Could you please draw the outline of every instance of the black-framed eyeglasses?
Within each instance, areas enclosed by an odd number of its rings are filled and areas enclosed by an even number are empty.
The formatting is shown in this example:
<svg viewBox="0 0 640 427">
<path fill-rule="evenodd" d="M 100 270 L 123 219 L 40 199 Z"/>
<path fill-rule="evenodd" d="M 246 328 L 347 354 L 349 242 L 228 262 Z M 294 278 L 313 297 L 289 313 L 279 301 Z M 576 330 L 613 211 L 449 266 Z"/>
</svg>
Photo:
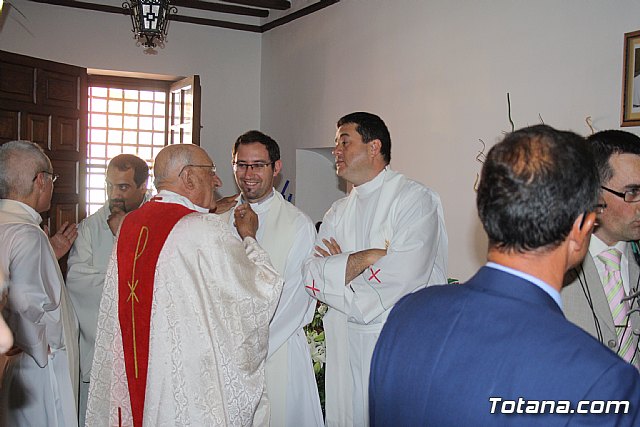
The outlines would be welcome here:
<svg viewBox="0 0 640 427">
<path fill-rule="evenodd" d="M 273 165 L 276 162 L 260 163 L 251 163 L 237 162 L 233 162 L 233 171 L 239 171 L 246 172 L 249 168 L 253 171 L 257 171 L 259 172 L 263 170 L 269 166 Z"/>
<path fill-rule="evenodd" d="M 39 171 L 34 177 L 32 181 L 34 183 L 38 176 L 38 174 L 43 173 L 51 176 L 52 183 L 55 183 L 59 176 L 58 174 L 55 174 L 51 172 L 45 171 Z"/>
<path fill-rule="evenodd" d="M 216 166 L 215 164 L 209 165 L 204 165 L 188 164 L 184 166 L 183 166 L 178 175 L 178 177 L 180 177 L 184 170 L 188 167 L 207 168 L 212 176 L 216 174 Z"/>
<path fill-rule="evenodd" d="M 602 189 L 621 198 L 628 203 L 633 203 L 640 202 L 640 189 L 637 188 L 623 192 L 619 192 L 611 189 L 604 186 L 601 186 Z"/>
</svg>

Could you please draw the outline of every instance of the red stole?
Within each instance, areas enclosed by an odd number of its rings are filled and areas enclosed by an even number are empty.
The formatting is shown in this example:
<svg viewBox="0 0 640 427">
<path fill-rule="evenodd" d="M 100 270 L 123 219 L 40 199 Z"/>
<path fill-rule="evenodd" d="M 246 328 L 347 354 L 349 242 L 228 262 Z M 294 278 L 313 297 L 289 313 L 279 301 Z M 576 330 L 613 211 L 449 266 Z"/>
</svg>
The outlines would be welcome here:
<svg viewBox="0 0 640 427">
<path fill-rule="evenodd" d="M 134 426 L 142 426 L 148 365 L 150 321 L 152 307 L 155 271 L 159 255 L 169 234 L 177 222 L 186 215 L 195 211 L 178 204 L 157 202 L 152 200 L 126 216 L 121 226 L 117 247 L 118 271 L 118 312 L 122 336 L 125 364 Z"/>
</svg>

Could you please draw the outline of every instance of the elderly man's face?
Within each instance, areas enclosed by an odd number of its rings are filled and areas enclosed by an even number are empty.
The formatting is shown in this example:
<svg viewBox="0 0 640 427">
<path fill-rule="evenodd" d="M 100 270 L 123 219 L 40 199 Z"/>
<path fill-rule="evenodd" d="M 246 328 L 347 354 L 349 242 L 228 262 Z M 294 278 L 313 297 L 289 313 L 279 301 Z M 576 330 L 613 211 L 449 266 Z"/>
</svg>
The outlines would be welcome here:
<svg viewBox="0 0 640 427">
<path fill-rule="evenodd" d="M 44 184 L 44 189 L 40 195 L 38 199 L 37 204 L 35 208 L 37 212 L 45 212 L 49 210 L 51 206 L 51 201 L 53 193 L 54 187 L 53 178 L 54 180 L 54 173 L 50 171 L 42 171 L 36 174 L 35 181 L 41 179 Z M 51 169 L 50 167 L 46 169 Z"/>
<path fill-rule="evenodd" d="M 190 167 L 192 175 L 196 181 L 196 188 L 190 200 L 195 204 L 199 206 L 211 209 L 215 209 L 216 205 L 214 192 L 221 184 L 221 182 L 217 175 L 209 169 L 204 167 Z M 210 157 L 203 151 L 198 151 L 192 160 L 192 165 L 211 166 L 215 165 Z"/>
</svg>

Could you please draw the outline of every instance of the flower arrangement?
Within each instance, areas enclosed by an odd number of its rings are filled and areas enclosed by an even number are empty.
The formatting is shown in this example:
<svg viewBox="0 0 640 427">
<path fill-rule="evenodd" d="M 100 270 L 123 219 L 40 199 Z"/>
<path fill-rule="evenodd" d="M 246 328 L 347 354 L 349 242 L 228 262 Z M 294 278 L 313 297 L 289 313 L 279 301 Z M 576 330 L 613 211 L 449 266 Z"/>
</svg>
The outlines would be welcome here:
<svg viewBox="0 0 640 427">
<path fill-rule="evenodd" d="M 324 414 L 325 394 L 325 372 L 326 352 L 325 335 L 322 323 L 322 319 L 328 308 L 326 304 L 317 301 L 316 309 L 312 320 L 304 329 L 310 349 L 311 356 L 322 408 Z"/>
</svg>

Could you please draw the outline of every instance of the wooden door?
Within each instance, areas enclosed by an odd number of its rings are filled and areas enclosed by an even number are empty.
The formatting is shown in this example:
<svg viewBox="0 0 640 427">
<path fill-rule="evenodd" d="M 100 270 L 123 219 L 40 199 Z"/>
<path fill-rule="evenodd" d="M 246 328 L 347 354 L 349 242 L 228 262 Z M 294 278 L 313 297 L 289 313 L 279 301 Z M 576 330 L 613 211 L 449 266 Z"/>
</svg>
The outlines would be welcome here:
<svg viewBox="0 0 640 427">
<path fill-rule="evenodd" d="M 6 52 L 0 50 L 0 144 L 19 139 L 32 141 L 40 145 L 52 162 L 54 172 L 60 175 L 54 186 L 51 208 L 48 213 L 43 213 L 43 218 L 53 234 L 66 221 L 77 223 L 86 216 L 85 202 L 86 174 L 87 110 L 87 74 L 85 68 L 63 64 Z"/>
<path fill-rule="evenodd" d="M 169 131 L 169 144 L 190 144 L 200 145 L 200 123 L 201 95 L 200 80 L 198 74 L 176 82 L 172 84 L 170 88 L 169 117 L 170 122 Z"/>
</svg>

